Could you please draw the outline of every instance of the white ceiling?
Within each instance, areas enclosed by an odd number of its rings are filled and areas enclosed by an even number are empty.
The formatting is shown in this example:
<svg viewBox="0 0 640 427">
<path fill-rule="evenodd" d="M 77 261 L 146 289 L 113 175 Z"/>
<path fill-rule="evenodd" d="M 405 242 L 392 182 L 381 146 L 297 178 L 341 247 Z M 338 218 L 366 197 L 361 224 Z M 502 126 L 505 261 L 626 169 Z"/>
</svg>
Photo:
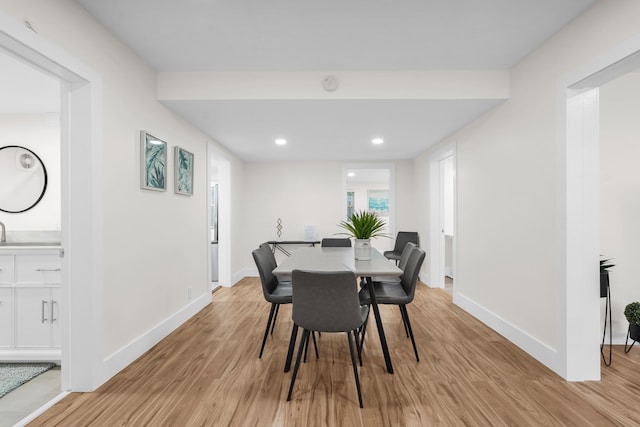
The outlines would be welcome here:
<svg viewBox="0 0 640 427">
<path fill-rule="evenodd" d="M 295 0 L 76 0 L 157 71 L 294 71 L 307 72 L 329 70 L 340 77 L 340 70 L 481 70 L 508 69 L 592 4 L 595 0 L 328 0 L 321 2 Z M 331 160 L 372 161 L 411 158 L 495 106 L 499 101 L 494 99 L 450 100 L 424 99 L 369 99 L 365 96 L 357 99 L 331 100 L 248 99 L 234 100 L 162 101 L 170 108 L 244 160 Z M 372 147 L 369 140 L 376 136 L 384 137 L 385 145 Z M 284 147 L 275 147 L 273 139 L 284 136 L 290 143 Z"/>
<path fill-rule="evenodd" d="M 325 0 L 318 2 L 294 0 L 76 0 L 158 71 L 231 70 L 261 70 L 468 69 L 509 68 L 593 2 L 588 0 Z"/>
<path fill-rule="evenodd" d="M 413 158 L 430 145 L 445 137 L 455 129 L 474 119 L 483 112 L 501 101 L 494 100 L 272 100 L 220 100 L 216 101 L 164 101 L 165 104 L 199 128 L 206 129 L 211 136 L 229 147 L 238 156 L 248 161 L 308 160 L 380 161 Z M 273 141 L 279 137 L 287 138 L 288 144 L 284 146 L 276 146 Z M 384 137 L 385 143 L 377 146 L 371 145 L 371 138 Z"/>
</svg>

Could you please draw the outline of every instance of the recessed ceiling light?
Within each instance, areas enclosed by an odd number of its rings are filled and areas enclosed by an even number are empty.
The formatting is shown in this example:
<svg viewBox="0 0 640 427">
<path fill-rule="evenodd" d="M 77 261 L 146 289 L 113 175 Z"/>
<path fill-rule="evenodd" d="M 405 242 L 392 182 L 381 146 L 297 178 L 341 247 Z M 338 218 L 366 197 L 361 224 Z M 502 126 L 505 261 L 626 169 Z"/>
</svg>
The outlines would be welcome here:
<svg viewBox="0 0 640 427">
<path fill-rule="evenodd" d="M 371 142 L 376 145 L 379 145 L 383 143 L 384 142 L 382 138 L 373 138 Z"/>
<path fill-rule="evenodd" d="M 286 145 L 287 143 L 288 142 L 284 139 L 280 138 L 278 139 L 276 139 L 275 142 L 277 145 Z"/>
<path fill-rule="evenodd" d="M 348 172 L 348 177 L 353 177 L 355 176 L 355 172 Z"/>
</svg>

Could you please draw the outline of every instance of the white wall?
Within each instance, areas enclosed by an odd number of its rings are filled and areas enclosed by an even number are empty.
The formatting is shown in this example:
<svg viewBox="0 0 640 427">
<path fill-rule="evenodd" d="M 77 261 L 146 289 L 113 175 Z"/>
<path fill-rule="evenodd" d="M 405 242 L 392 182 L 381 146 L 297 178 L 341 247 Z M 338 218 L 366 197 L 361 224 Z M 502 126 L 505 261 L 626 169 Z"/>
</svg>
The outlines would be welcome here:
<svg viewBox="0 0 640 427">
<path fill-rule="evenodd" d="M 627 303 L 640 300 L 640 262 L 640 221 L 640 173 L 638 167 L 640 156 L 640 120 L 640 73 L 632 73 L 604 85 L 600 90 L 600 253 L 607 258 L 611 258 L 615 266 L 610 273 L 610 281 L 612 300 L 612 313 L 613 335 L 616 343 L 624 343 L 628 325 L 623 313 Z M 604 298 L 602 304 L 604 309 Z"/>
<path fill-rule="evenodd" d="M 98 72 L 102 78 L 101 121 L 103 185 L 101 189 L 104 209 L 102 213 L 104 288 L 101 297 L 103 304 L 103 330 L 95 332 L 101 336 L 104 361 L 117 357 L 150 332 L 196 300 L 208 301 L 207 288 L 207 273 L 206 146 L 207 137 L 157 102 L 155 72 L 73 1 L 67 0 L 52 2 L 36 0 L 17 1 L 0 0 L 0 10 L 21 22 L 26 16 L 37 30 L 39 36 L 60 47 Z M 139 133 L 142 128 L 168 141 L 170 154 L 177 144 L 195 154 L 194 194 L 190 197 L 173 194 L 173 157 L 169 157 L 168 192 L 142 191 L 139 184 Z M 235 166 L 239 163 L 231 156 Z"/>
<path fill-rule="evenodd" d="M 257 274 L 250 252 L 261 243 L 268 240 L 278 240 L 276 222 L 278 218 L 282 218 L 283 226 L 281 240 L 302 240 L 304 236 L 304 225 L 316 225 L 319 239 L 326 237 L 340 237 L 333 235 L 342 231 L 337 225 L 346 215 L 341 211 L 343 199 L 347 196 L 342 194 L 342 162 L 277 162 L 273 163 L 261 162 L 245 163 L 244 176 L 244 201 L 245 211 L 242 218 L 245 249 L 242 255 L 247 274 Z M 415 230 L 415 201 L 412 182 L 413 167 L 412 161 L 395 162 L 397 229 Z"/>
<path fill-rule="evenodd" d="M 413 231 L 418 229 L 419 215 L 418 205 L 422 202 L 415 192 L 414 169 L 416 168 L 414 160 L 400 160 L 394 162 L 394 178 L 395 212 L 395 232 L 400 231 Z M 422 242 L 423 235 L 420 235 L 421 246 L 425 248 Z"/>
<path fill-rule="evenodd" d="M 319 239 L 330 236 L 341 231 L 337 226 L 344 215 L 341 211 L 342 191 L 342 164 L 338 162 L 252 162 L 245 164 L 244 183 L 244 203 L 245 209 L 242 217 L 245 248 L 243 256 L 245 266 L 255 271 L 255 266 L 250 252 L 265 240 L 303 240 L 305 225 L 315 225 Z M 282 220 L 282 235 L 278 238 L 276 226 L 278 217 Z"/>
<path fill-rule="evenodd" d="M 0 147 L 10 145 L 22 146 L 31 150 L 40 157 L 46 168 L 48 179 L 47 189 L 43 197 L 35 207 L 23 213 L 10 213 L 0 212 L 0 222 L 4 223 L 9 234 L 15 231 L 59 231 L 61 224 L 61 186 L 60 163 L 60 119 L 58 113 L 43 113 L 41 114 L 0 114 Z"/>
<path fill-rule="evenodd" d="M 637 17 L 640 13 L 640 2 L 628 1 L 601 1 L 570 23 L 511 70 L 511 99 L 448 138 L 443 143 L 457 142 L 457 270 L 454 301 L 509 338 L 561 375 L 566 371 L 560 331 L 563 327 L 564 307 L 559 305 L 559 296 L 564 284 L 559 282 L 561 263 L 557 248 L 561 246 L 558 219 L 560 208 L 558 166 L 559 162 L 557 146 L 558 113 L 556 107 L 557 83 L 565 74 L 582 66 L 638 33 Z M 416 176 L 419 198 L 428 198 L 429 190 L 428 175 L 421 172 L 435 148 L 419 156 L 416 162 Z M 421 217 L 428 218 L 428 201 L 420 205 Z M 429 230 L 427 219 L 419 228 L 425 233 Z"/>
</svg>

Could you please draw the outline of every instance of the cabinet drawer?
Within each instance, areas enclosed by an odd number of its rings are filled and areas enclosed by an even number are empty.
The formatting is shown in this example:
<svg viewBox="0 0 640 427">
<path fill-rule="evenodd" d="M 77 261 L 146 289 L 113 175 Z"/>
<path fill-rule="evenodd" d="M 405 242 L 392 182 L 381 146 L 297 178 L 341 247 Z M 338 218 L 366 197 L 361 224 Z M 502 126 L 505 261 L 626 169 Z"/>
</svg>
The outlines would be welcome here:
<svg viewBox="0 0 640 427">
<path fill-rule="evenodd" d="M 37 254 L 39 255 L 16 255 L 16 284 L 57 284 L 61 283 L 61 271 L 62 261 L 58 254 L 47 255 Z"/>
<path fill-rule="evenodd" d="M 14 280 L 14 255 L 0 255 L 0 284 L 12 284 Z"/>
</svg>

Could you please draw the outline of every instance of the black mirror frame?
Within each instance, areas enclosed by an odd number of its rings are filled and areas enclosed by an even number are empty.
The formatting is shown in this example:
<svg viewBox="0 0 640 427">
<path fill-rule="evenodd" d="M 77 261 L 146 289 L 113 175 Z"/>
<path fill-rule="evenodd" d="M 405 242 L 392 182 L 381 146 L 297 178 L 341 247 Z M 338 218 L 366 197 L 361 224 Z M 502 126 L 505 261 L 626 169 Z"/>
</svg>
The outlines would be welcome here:
<svg viewBox="0 0 640 427">
<path fill-rule="evenodd" d="M 44 175 L 44 182 L 43 186 L 42 191 L 37 199 L 33 204 L 22 210 L 16 211 L 7 210 L 0 207 L 0 211 L 8 213 L 22 213 L 27 211 L 35 207 L 42 199 L 47 189 L 48 181 L 48 176 L 46 168 L 41 158 L 34 152 L 26 147 L 14 145 L 10 145 L 8 146 L 0 147 L 0 151 L 10 148 L 17 148 L 25 150 L 32 154 L 39 162 L 42 168 Z"/>
</svg>

